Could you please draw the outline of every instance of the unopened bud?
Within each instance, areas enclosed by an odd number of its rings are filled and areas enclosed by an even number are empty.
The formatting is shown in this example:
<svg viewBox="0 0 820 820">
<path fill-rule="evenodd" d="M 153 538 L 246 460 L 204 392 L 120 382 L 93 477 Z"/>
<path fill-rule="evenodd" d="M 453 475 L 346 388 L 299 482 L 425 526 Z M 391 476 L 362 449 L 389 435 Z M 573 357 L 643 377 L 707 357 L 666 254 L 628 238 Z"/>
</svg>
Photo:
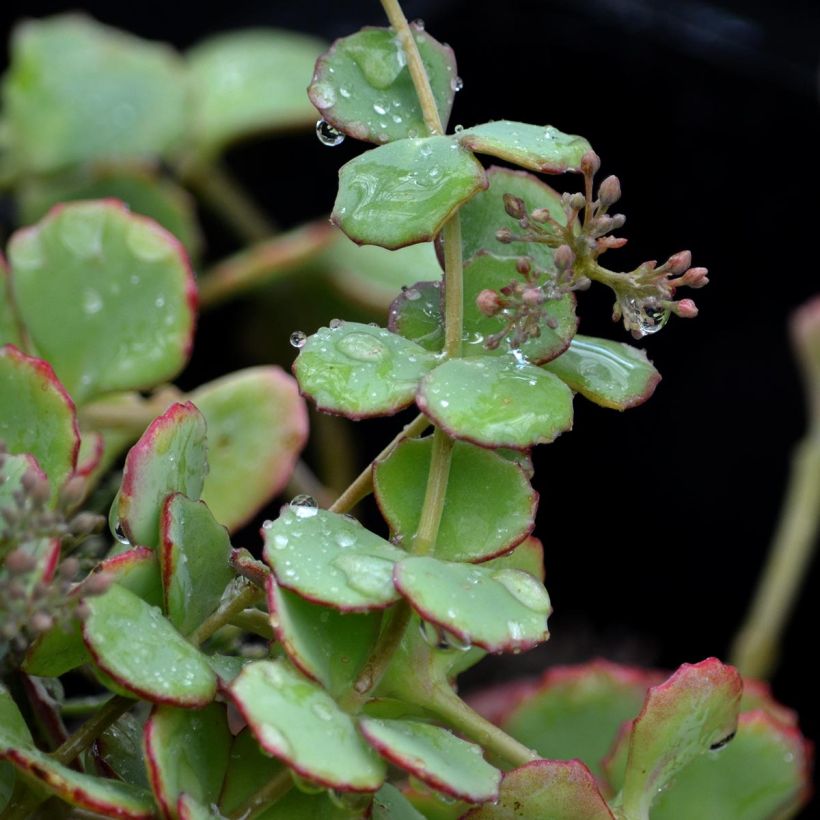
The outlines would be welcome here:
<svg viewBox="0 0 820 820">
<path fill-rule="evenodd" d="M 569 205 L 572 210 L 579 211 L 585 207 L 586 200 L 584 195 L 580 193 L 576 193 L 571 195 L 569 199 Z"/>
<path fill-rule="evenodd" d="M 708 274 L 708 269 L 704 267 L 693 267 L 686 271 L 682 279 L 682 283 L 693 289 L 698 289 L 704 287 L 709 283 Z"/>
<path fill-rule="evenodd" d="M 550 221 L 552 217 L 548 208 L 540 208 L 533 210 L 530 214 L 530 219 L 538 223 L 545 223 Z"/>
<path fill-rule="evenodd" d="M 71 508 L 77 505 L 82 499 L 85 488 L 85 479 L 81 476 L 75 475 L 64 483 L 59 491 L 58 502 L 61 507 L 67 508 Z"/>
<path fill-rule="evenodd" d="M 105 520 L 102 516 L 89 512 L 82 512 L 73 518 L 69 524 L 69 528 L 73 536 L 80 538 L 100 530 L 104 524 Z"/>
<path fill-rule="evenodd" d="M 615 214 L 610 217 L 612 221 L 610 230 L 617 230 L 623 227 L 626 221 L 626 218 L 624 214 Z"/>
<path fill-rule="evenodd" d="M 80 563 L 78 559 L 74 557 L 68 557 L 60 563 L 59 572 L 60 576 L 64 579 L 69 580 L 73 579 L 79 571 L 80 567 Z"/>
<path fill-rule="evenodd" d="M 89 606 L 82 600 L 77 606 L 75 612 L 78 618 L 82 620 L 86 620 L 91 614 L 91 610 Z"/>
<path fill-rule="evenodd" d="M 513 241 L 513 236 L 512 231 L 508 228 L 502 228 L 497 230 L 495 236 L 497 240 L 502 243 L 507 244 Z"/>
<path fill-rule="evenodd" d="M 601 161 L 598 155 L 594 151 L 590 150 L 581 157 L 580 168 L 584 175 L 593 175 L 597 173 L 600 168 Z"/>
<path fill-rule="evenodd" d="M 596 244 L 597 249 L 602 252 L 609 249 L 617 249 L 626 245 L 628 240 L 624 237 L 605 236 L 597 239 Z"/>
<path fill-rule="evenodd" d="M 83 583 L 82 588 L 84 594 L 89 595 L 100 595 L 106 592 L 114 581 L 114 574 L 105 570 L 92 573 Z"/>
<path fill-rule="evenodd" d="M 691 252 L 687 250 L 685 250 L 675 254 L 668 259 L 666 264 L 668 267 L 670 274 L 678 276 L 682 274 L 690 268 L 692 259 Z"/>
<path fill-rule="evenodd" d="M 569 269 L 575 261 L 575 254 L 569 245 L 564 244 L 560 246 L 555 250 L 553 258 L 556 268 L 560 271 L 564 271 Z"/>
<path fill-rule="evenodd" d="M 489 317 L 494 316 L 502 309 L 503 305 L 501 298 L 498 292 L 490 289 L 485 289 L 480 292 L 476 298 L 476 306 L 482 314 Z"/>
<path fill-rule="evenodd" d="M 532 269 L 532 265 L 530 257 L 519 257 L 516 262 L 516 269 L 518 273 L 524 275 L 529 274 Z"/>
<path fill-rule="evenodd" d="M 690 299 L 683 299 L 676 303 L 675 304 L 675 313 L 682 318 L 695 318 L 698 314 L 698 309 L 694 301 Z"/>
<path fill-rule="evenodd" d="M 51 495 L 51 490 L 47 479 L 34 473 L 35 480 L 27 494 L 35 506 L 41 506 L 48 502 Z"/>
<path fill-rule="evenodd" d="M 35 557 L 23 549 L 18 547 L 8 554 L 5 561 L 5 567 L 10 574 L 23 574 L 31 571 L 35 569 L 37 565 L 37 561 Z"/>
<path fill-rule="evenodd" d="M 536 287 L 530 287 L 525 289 L 522 295 L 522 301 L 528 306 L 533 307 L 542 304 L 545 300 L 546 297 L 541 289 Z"/>
<path fill-rule="evenodd" d="M 618 177 L 611 175 L 602 181 L 599 187 L 598 194 L 599 200 L 602 206 L 608 207 L 618 201 L 621 197 L 621 187 Z"/>
<path fill-rule="evenodd" d="M 503 194 L 503 201 L 505 210 L 508 215 L 516 219 L 520 219 L 526 216 L 527 211 L 525 203 L 521 198 L 508 193 Z"/>
<path fill-rule="evenodd" d="M 53 626 L 54 622 L 53 617 L 46 612 L 38 611 L 33 614 L 30 621 L 32 632 L 39 633 L 45 632 Z"/>
</svg>

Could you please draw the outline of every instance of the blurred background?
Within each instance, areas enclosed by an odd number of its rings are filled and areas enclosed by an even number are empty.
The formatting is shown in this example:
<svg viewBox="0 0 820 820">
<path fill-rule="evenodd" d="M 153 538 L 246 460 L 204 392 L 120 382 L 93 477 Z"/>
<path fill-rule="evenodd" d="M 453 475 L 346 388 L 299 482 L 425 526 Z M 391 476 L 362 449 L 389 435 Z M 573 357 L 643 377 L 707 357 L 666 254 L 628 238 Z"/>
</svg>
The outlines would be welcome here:
<svg viewBox="0 0 820 820">
<path fill-rule="evenodd" d="M 649 404 L 621 414 L 577 400 L 574 431 L 535 453 L 536 485 L 542 497 L 536 532 L 544 542 L 548 586 L 555 610 L 550 643 L 529 654 L 484 662 L 464 677 L 465 689 L 597 656 L 665 668 L 715 655 L 724 657 L 749 600 L 778 515 L 793 446 L 804 433 L 805 417 L 798 372 L 791 358 L 786 325 L 791 310 L 820 290 L 820 266 L 814 256 L 820 215 L 818 204 L 820 5 L 814 0 L 504 0 L 407 0 L 408 18 L 423 18 L 431 35 L 454 46 L 464 87 L 456 100 L 450 126 L 504 118 L 547 124 L 587 137 L 603 159 L 602 174 L 621 178 L 628 247 L 608 254 L 608 266 L 623 269 L 688 248 L 710 271 L 710 287 L 695 294 L 701 313 L 696 321 L 672 320 L 662 332 L 641 342 L 664 377 Z M 239 0 L 209 8 L 199 3 L 119 3 L 90 0 L 81 7 L 103 22 L 185 49 L 212 32 L 254 26 L 290 28 L 330 40 L 368 24 L 385 24 L 376 0 L 313 0 L 303 3 Z M 282 227 L 289 227 L 330 212 L 338 167 L 365 147 L 350 139 L 331 151 L 307 133 L 261 140 L 232 149 L 226 162 Z M 232 369 L 266 361 L 291 362 L 290 326 L 270 326 L 264 306 L 317 298 L 315 326 L 331 318 L 305 275 L 228 304 L 202 318 L 193 361 L 181 382 L 190 386 Z M 817 647 L 818 567 L 815 561 L 798 604 L 773 683 L 777 698 L 799 711 L 806 735 L 820 738 L 816 680 L 809 670 Z M 579 299 L 580 331 L 628 341 L 622 328 L 611 323 L 609 296 L 594 290 Z M 356 463 L 364 464 L 393 435 L 397 419 L 350 426 L 362 447 Z M 72 3 L 6 2 L 0 12 L 4 32 L 22 16 L 42 16 L 76 7 Z M 204 215 L 211 259 L 233 249 L 233 238 Z M 577 190 L 577 178 L 548 180 L 560 189 Z M 14 219 L 6 202 L 3 220 Z"/>
</svg>

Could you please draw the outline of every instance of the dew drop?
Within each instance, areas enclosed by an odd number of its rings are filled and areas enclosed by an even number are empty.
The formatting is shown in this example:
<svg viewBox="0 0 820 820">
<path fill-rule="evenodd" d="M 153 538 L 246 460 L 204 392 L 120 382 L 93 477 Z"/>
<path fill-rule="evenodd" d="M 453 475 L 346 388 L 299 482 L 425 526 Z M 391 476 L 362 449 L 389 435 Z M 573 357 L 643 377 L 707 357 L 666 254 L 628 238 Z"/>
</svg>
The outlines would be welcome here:
<svg viewBox="0 0 820 820">
<path fill-rule="evenodd" d="M 371 334 L 358 332 L 343 336 L 337 343 L 337 349 L 350 358 L 362 362 L 378 362 L 387 358 L 389 351 L 385 344 Z"/>
<path fill-rule="evenodd" d="M 99 293 L 95 290 L 91 288 L 87 288 L 84 292 L 83 297 L 83 310 L 88 315 L 93 315 L 99 312 L 103 306 L 103 302 Z"/>
<path fill-rule="evenodd" d="M 464 85 L 462 78 L 457 76 L 451 80 L 451 87 L 452 91 L 456 93 L 462 90 Z"/>
<path fill-rule="evenodd" d="M 336 543 L 340 548 L 345 549 L 354 545 L 356 540 L 354 536 L 346 532 L 340 532 L 336 534 L 334 539 Z"/>
<path fill-rule="evenodd" d="M 342 97 L 346 99 L 350 98 L 351 94 L 349 90 L 344 87 L 339 88 L 339 92 Z"/>
<path fill-rule="evenodd" d="M 308 794 L 318 794 L 324 791 L 324 788 L 309 780 L 302 777 L 294 772 L 290 772 L 295 785 L 299 791 Z"/>
<path fill-rule="evenodd" d="M 527 573 L 520 570 L 504 568 L 492 574 L 492 578 L 504 586 L 511 595 L 520 603 L 535 613 L 547 615 L 552 610 L 549 596 L 543 585 L 536 579 Z"/>
<path fill-rule="evenodd" d="M 419 18 L 412 21 L 412 25 L 420 31 L 424 31 L 425 27 L 425 23 L 423 19 Z"/>
<path fill-rule="evenodd" d="M 314 517 L 318 511 L 318 504 L 315 498 L 306 494 L 301 494 L 294 497 L 290 502 L 289 507 L 298 518 L 303 519 Z"/>
<path fill-rule="evenodd" d="M 319 119 L 316 124 L 315 128 L 317 137 L 322 144 L 329 147 L 334 147 L 339 145 L 345 140 L 345 135 L 324 119 Z"/>
<path fill-rule="evenodd" d="M 336 101 L 336 94 L 333 87 L 326 83 L 316 83 L 311 88 L 311 96 L 314 103 L 320 110 L 332 107 Z"/>
<path fill-rule="evenodd" d="M 288 537 L 282 534 L 276 534 L 273 539 L 273 545 L 275 549 L 280 550 L 285 549 L 288 545 L 289 541 Z"/>
<path fill-rule="evenodd" d="M 404 294 L 405 298 L 409 301 L 415 301 L 421 298 L 421 294 L 419 290 L 413 287 L 405 289 Z"/>
<path fill-rule="evenodd" d="M 332 719 L 333 713 L 329 706 L 322 701 L 318 700 L 312 704 L 312 710 L 316 716 L 323 720 L 328 721 Z"/>
<path fill-rule="evenodd" d="M 392 114 L 392 119 L 395 124 L 400 124 L 404 121 L 403 120 L 401 116 L 397 114 Z"/>
<path fill-rule="evenodd" d="M 335 318 L 330 320 L 329 324 L 329 328 L 333 330 L 340 328 L 343 324 L 343 321 L 337 318 Z"/>
<path fill-rule="evenodd" d="M 455 134 L 459 134 L 464 131 L 464 126 L 460 124 L 457 124 L 454 129 Z"/>
<path fill-rule="evenodd" d="M 385 115 L 387 113 L 387 109 L 382 105 L 378 103 L 374 103 L 372 107 L 375 113 L 381 116 Z"/>
<path fill-rule="evenodd" d="M 374 556 L 347 553 L 340 555 L 332 561 L 333 565 L 343 572 L 350 587 L 363 595 L 370 597 L 387 598 L 391 597 L 394 591 L 392 576 L 394 565 L 392 561 Z"/>
<path fill-rule="evenodd" d="M 448 648 L 463 652 L 468 651 L 472 646 L 472 645 L 469 639 L 464 639 L 449 630 L 442 630 L 442 636 Z"/>
<path fill-rule="evenodd" d="M 422 619 L 419 624 L 420 633 L 423 639 L 430 647 L 440 649 L 447 649 L 448 645 L 445 640 L 441 629 L 436 625 Z"/>
<path fill-rule="evenodd" d="M 307 336 L 304 332 L 300 331 L 295 331 L 290 335 L 289 340 L 291 346 L 298 349 L 302 348 L 305 344 L 307 340 Z"/>
</svg>

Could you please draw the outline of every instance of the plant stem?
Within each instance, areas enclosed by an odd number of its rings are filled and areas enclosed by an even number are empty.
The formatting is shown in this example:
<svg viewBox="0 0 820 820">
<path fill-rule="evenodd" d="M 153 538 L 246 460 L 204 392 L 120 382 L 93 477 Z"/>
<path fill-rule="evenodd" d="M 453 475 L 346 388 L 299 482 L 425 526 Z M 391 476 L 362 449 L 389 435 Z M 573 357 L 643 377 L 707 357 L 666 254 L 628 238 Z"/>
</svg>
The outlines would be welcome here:
<svg viewBox="0 0 820 820">
<path fill-rule="evenodd" d="M 134 705 L 135 700 L 122 696 L 115 696 L 110 699 L 91 717 L 86 721 L 59 747 L 54 751 L 53 756 L 58 762 L 68 765 L 83 751 L 109 726 Z"/>
<path fill-rule="evenodd" d="M 428 555 L 434 550 L 444 506 L 452 457 L 453 440 L 437 427 L 434 432 L 431 459 L 426 488 L 419 524 L 410 552 L 415 555 Z"/>
<path fill-rule="evenodd" d="M 251 820 L 269 805 L 284 796 L 293 786 L 293 781 L 290 771 L 286 766 L 278 773 L 259 790 L 252 795 L 248 800 L 228 815 L 229 820 Z"/>
<path fill-rule="evenodd" d="M 763 678 L 770 676 L 776 664 L 782 633 L 796 602 L 796 596 L 812 556 L 818 528 L 818 511 L 820 507 L 820 431 L 812 434 L 797 446 L 793 456 L 792 468 L 782 513 L 761 580 L 745 621 L 735 639 L 731 654 L 732 662 L 744 676 Z"/>
<path fill-rule="evenodd" d="M 242 578 L 242 586 L 229 601 L 222 605 L 195 629 L 186 639 L 195 646 L 200 645 L 214 634 L 219 629 L 227 624 L 247 608 L 260 599 L 262 593 L 259 588 Z"/>
<path fill-rule="evenodd" d="M 270 617 L 268 613 L 254 608 L 249 608 L 241 611 L 230 618 L 230 624 L 250 633 L 255 634 L 268 640 L 274 640 L 274 633 L 270 623 Z"/>
</svg>

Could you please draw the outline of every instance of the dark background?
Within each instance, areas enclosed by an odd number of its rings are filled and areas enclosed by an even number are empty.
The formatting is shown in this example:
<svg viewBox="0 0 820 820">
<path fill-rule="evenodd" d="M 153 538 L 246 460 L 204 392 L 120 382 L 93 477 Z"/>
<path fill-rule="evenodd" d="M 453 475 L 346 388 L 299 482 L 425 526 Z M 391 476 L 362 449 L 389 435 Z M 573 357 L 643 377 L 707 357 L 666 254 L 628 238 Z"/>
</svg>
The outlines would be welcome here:
<svg viewBox="0 0 820 820">
<path fill-rule="evenodd" d="M 680 0 L 420 0 L 404 4 L 409 18 L 423 17 L 431 35 L 454 46 L 464 84 L 450 122 L 469 125 L 499 117 L 550 124 L 587 137 L 603 159 L 602 174 L 616 173 L 622 180 L 629 246 L 606 257 L 608 265 L 622 269 L 690 247 L 696 264 L 709 266 L 712 285 L 694 295 L 702 311 L 697 321 L 676 321 L 643 343 L 665 378 L 649 404 L 621 415 L 577 400 L 574 432 L 536 452 L 537 486 L 542 496 L 537 532 L 545 543 L 547 582 L 555 607 L 551 641 L 534 653 L 481 665 L 464 679 L 466 687 L 596 655 L 668 668 L 714 655 L 723 657 L 742 617 L 778 515 L 792 448 L 806 424 L 798 375 L 790 355 L 785 325 L 790 311 L 820 289 L 815 247 L 818 230 L 818 57 L 820 53 L 820 5 L 816 1 Z M 292 28 L 330 39 L 384 20 L 378 2 L 319 0 L 298 3 L 233 0 L 210 10 L 200 3 L 87 3 L 83 6 L 102 21 L 183 47 L 222 29 L 264 24 Z M 337 167 L 362 147 L 349 143 L 329 151 L 309 135 L 261 142 L 235 150 L 228 161 L 282 224 L 289 225 L 331 210 Z M 799 710 L 808 737 L 820 737 L 814 672 L 818 608 L 816 564 L 809 575 L 786 639 L 774 689 L 780 700 Z M 200 339 L 214 338 L 196 353 L 189 377 L 193 381 L 255 362 L 259 355 L 241 346 L 226 361 L 215 357 L 248 306 L 240 302 L 203 319 Z M 607 295 L 590 293 L 580 300 L 581 331 L 627 340 L 621 328 L 610 324 Z M 2 8 L 3 28 L 19 15 L 39 16 L 72 7 L 62 3 L 31 2 Z M 393 433 L 390 423 L 377 423 L 363 430 L 363 458 L 374 454 Z M 276 329 L 274 357 L 287 358 L 289 327 Z"/>
</svg>

